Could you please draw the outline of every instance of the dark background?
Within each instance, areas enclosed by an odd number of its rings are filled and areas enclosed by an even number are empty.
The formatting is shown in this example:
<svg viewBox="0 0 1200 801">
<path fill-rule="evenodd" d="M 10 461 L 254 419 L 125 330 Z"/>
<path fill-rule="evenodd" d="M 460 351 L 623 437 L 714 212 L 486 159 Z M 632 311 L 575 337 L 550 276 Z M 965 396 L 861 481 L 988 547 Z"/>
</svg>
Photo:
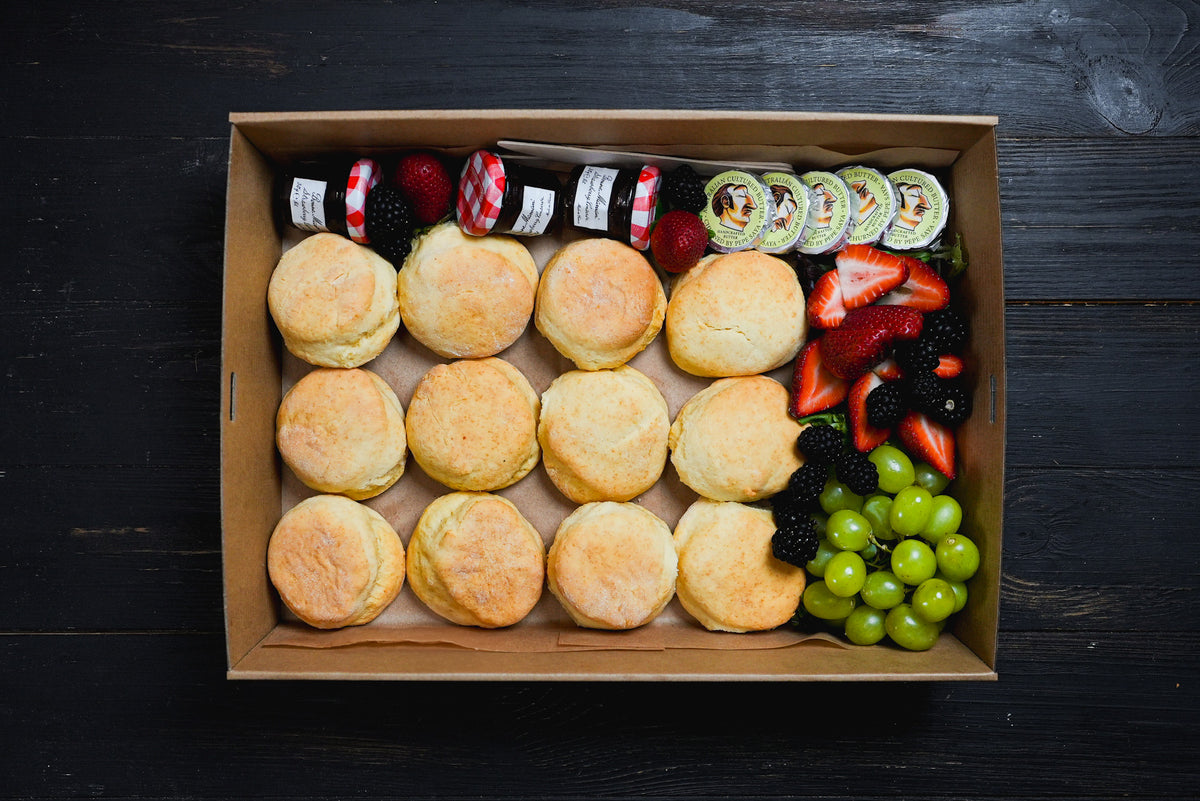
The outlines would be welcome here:
<svg viewBox="0 0 1200 801">
<path fill-rule="evenodd" d="M 510 798 L 1137 799 L 1198 798 L 1200 438 L 1196 408 L 1200 283 L 1200 10 L 1194 2 L 865 2 L 594 4 L 531 2 L 100 3 L 10 2 L 0 21 L 0 258 L 2 262 L 0 522 L 0 796 L 146 798 Z M 1008 445 L 998 683 L 636 684 L 226 682 L 222 631 L 218 432 L 220 292 L 229 111 L 457 108 L 687 108 L 997 115 L 1007 303 Z"/>
</svg>

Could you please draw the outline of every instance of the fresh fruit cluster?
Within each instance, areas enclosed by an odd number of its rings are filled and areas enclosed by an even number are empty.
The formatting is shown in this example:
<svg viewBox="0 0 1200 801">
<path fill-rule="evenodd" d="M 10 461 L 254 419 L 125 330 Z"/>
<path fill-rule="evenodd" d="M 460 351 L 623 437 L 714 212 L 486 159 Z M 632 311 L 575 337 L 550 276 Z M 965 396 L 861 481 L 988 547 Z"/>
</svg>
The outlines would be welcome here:
<svg viewBox="0 0 1200 801">
<path fill-rule="evenodd" d="M 949 479 L 924 461 L 915 465 L 905 450 L 883 443 L 865 454 L 843 445 L 843 437 L 834 424 L 816 424 L 803 430 L 798 446 L 807 458 L 804 466 L 794 474 L 791 486 L 772 500 L 777 526 L 773 550 L 777 558 L 807 569 L 811 579 L 804 592 L 798 616 L 813 619 L 844 634 L 853 644 L 875 645 L 886 637 L 908 651 L 932 648 L 950 616 L 963 608 L 967 599 L 966 581 L 979 569 L 979 548 L 959 530 L 963 517 L 961 505 L 945 491 Z M 844 470 L 842 462 L 849 455 L 860 458 L 870 466 L 871 480 Z M 796 530 L 808 532 L 803 550 L 793 544 Z M 814 475 L 825 478 L 817 490 Z"/>
<path fill-rule="evenodd" d="M 389 179 L 368 192 L 364 211 L 367 236 L 371 247 L 398 268 L 411 251 L 413 238 L 418 228 L 437 223 L 449 214 L 454 196 L 455 188 L 445 164 L 434 154 L 421 151 L 406 154 L 399 159 Z"/>
<path fill-rule="evenodd" d="M 678 273 L 684 272 L 694 266 L 705 253 L 709 242 L 709 233 L 698 214 L 706 202 L 704 183 L 691 167 L 684 164 L 665 174 L 662 181 L 660 195 L 668 210 L 658 219 L 651 233 L 651 251 L 658 265 L 667 272 Z"/>
<path fill-rule="evenodd" d="M 794 366 L 791 412 L 797 419 L 820 413 L 846 402 L 852 445 L 865 454 L 896 435 L 910 450 L 952 480 L 956 475 L 954 429 L 971 414 L 971 394 L 961 377 L 967 328 L 964 318 L 950 307 L 950 287 L 937 271 L 919 259 L 863 245 L 849 245 L 836 255 L 834 267 L 817 277 L 807 302 L 808 323 L 821 334 L 804 347 Z"/>
</svg>

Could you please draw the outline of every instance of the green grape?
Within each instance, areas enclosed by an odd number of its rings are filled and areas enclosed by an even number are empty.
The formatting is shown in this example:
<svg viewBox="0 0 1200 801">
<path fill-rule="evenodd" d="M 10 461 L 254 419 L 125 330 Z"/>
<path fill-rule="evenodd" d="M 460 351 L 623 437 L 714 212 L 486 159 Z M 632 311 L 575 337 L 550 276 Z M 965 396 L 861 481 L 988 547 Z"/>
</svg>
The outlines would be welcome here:
<svg viewBox="0 0 1200 801">
<path fill-rule="evenodd" d="M 939 624 L 926 621 L 917 616 L 909 604 L 901 604 L 888 611 L 885 620 L 885 628 L 888 635 L 896 644 L 908 650 L 917 651 L 927 650 L 935 644 L 940 634 Z"/>
<path fill-rule="evenodd" d="M 804 609 L 810 614 L 817 618 L 828 621 L 835 621 L 844 619 L 852 612 L 856 605 L 855 597 L 842 598 L 833 594 L 823 581 L 816 581 L 808 584 L 804 591 L 802 598 Z"/>
<path fill-rule="evenodd" d="M 915 483 L 927 489 L 934 495 L 942 493 L 950 481 L 945 475 L 925 462 L 919 462 L 914 466 L 915 476 Z"/>
<path fill-rule="evenodd" d="M 859 645 L 872 645 L 882 640 L 886 633 L 885 619 L 887 615 L 882 611 L 863 604 L 855 608 L 846 619 L 844 623 L 844 628 L 847 638 L 853 643 Z"/>
<path fill-rule="evenodd" d="M 869 563 L 876 559 L 879 553 L 878 546 L 873 542 L 869 542 L 866 548 L 863 549 L 858 552 L 859 554 L 865 562 Z"/>
<path fill-rule="evenodd" d="M 920 533 L 922 537 L 931 542 L 936 543 L 944 537 L 957 532 L 962 520 L 962 510 L 960 504 L 952 497 L 948 495 L 937 495 L 932 498 L 932 506 L 928 521 Z"/>
<path fill-rule="evenodd" d="M 906 594 L 906 587 L 894 574 L 886 570 L 880 570 L 868 574 L 860 591 L 863 602 L 873 608 L 880 610 L 887 610 L 903 602 Z"/>
<path fill-rule="evenodd" d="M 896 538 L 890 526 L 889 514 L 893 499 L 887 495 L 878 494 L 867 497 L 864 501 L 860 512 L 869 522 L 872 533 L 877 540 L 890 540 Z"/>
<path fill-rule="evenodd" d="M 940 622 L 949 617 L 954 611 L 956 600 L 953 588 L 949 582 L 939 578 L 931 578 L 919 584 L 913 594 L 911 605 L 915 613 L 923 619 L 930 622 Z"/>
<path fill-rule="evenodd" d="M 851 551 L 841 551 L 833 556 L 826 565 L 824 581 L 831 592 L 838 597 L 847 598 L 856 595 L 862 587 L 867 574 L 865 562 L 859 554 Z"/>
<path fill-rule="evenodd" d="M 968 590 L 965 582 L 953 581 L 949 581 L 955 596 L 955 601 L 954 614 L 960 611 L 965 607 L 968 597 Z"/>
<path fill-rule="evenodd" d="M 821 539 L 815 557 L 805 565 L 808 572 L 815 576 L 820 577 L 824 576 L 826 566 L 830 559 L 834 554 L 840 552 L 826 539 Z"/>
<path fill-rule="evenodd" d="M 916 536 L 924 529 L 932 510 L 932 494 L 925 488 L 914 485 L 902 489 L 894 498 L 889 514 L 889 520 L 893 531 L 905 537 Z"/>
<path fill-rule="evenodd" d="M 904 488 L 913 484 L 915 480 L 915 470 L 912 461 L 902 450 L 891 445 L 884 444 L 876 447 L 868 455 L 868 459 L 877 467 L 879 478 L 879 490 L 894 495 Z"/>
<path fill-rule="evenodd" d="M 932 548 L 920 539 L 906 539 L 896 545 L 892 552 L 891 563 L 891 572 L 904 583 L 913 587 L 934 576 L 938 566 L 938 560 Z"/>
<path fill-rule="evenodd" d="M 828 514 L 831 515 L 840 510 L 848 509 L 857 512 L 862 508 L 863 497 L 854 493 L 844 484 L 831 477 L 818 497 L 820 507 Z"/>
<path fill-rule="evenodd" d="M 866 518 L 858 512 L 848 509 L 842 509 L 832 513 L 828 520 L 826 530 L 826 537 L 834 547 L 844 551 L 861 551 L 868 545 L 871 528 Z"/>
<path fill-rule="evenodd" d="M 978 569 L 980 564 L 980 553 L 974 542 L 964 535 L 954 534 L 946 537 L 938 542 L 936 552 L 936 564 L 949 581 L 965 581 L 972 577 Z"/>
<path fill-rule="evenodd" d="M 821 512 L 814 511 L 809 514 L 816 525 L 816 533 L 818 537 L 824 539 L 826 536 L 826 528 L 828 517 L 827 515 Z"/>
</svg>

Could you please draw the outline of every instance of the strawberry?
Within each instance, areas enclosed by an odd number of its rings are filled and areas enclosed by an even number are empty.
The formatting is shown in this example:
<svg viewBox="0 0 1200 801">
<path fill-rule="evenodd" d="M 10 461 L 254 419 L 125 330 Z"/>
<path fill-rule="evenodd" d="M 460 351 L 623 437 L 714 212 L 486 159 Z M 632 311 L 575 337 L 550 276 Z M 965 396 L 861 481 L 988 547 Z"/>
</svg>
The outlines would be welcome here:
<svg viewBox="0 0 1200 801">
<path fill-rule="evenodd" d="M 933 371 L 939 378 L 953 378 L 961 374 L 964 366 L 962 358 L 955 355 L 944 355 L 939 357 L 939 364 Z"/>
<path fill-rule="evenodd" d="M 848 245 L 835 256 L 836 269 L 841 286 L 843 303 L 848 310 L 863 307 L 873 303 L 884 295 L 905 283 L 909 276 L 909 267 L 905 260 L 899 256 L 876 249 L 867 245 Z"/>
<path fill-rule="evenodd" d="M 454 196 L 455 187 L 445 166 L 439 158 L 432 153 L 421 151 L 407 154 L 401 157 L 393 173 L 393 182 L 400 190 L 412 206 L 415 219 L 419 225 L 430 225 L 439 221 L 449 213 Z"/>
<path fill-rule="evenodd" d="M 789 412 L 797 418 L 823 411 L 839 404 L 846 398 L 849 386 L 847 382 L 835 376 L 826 369 L 822 361 L 819 346 L 819 340 L 813 340 L 805 345 L 795 362 L 792 386 L 792 397 Z"/>
<path fill-rule="evenodd" d="M 897 427 L 899 437 L 912 454 L 927 462 L 949 479 L 955 478 L 955 436 L 953 430 L 916 411 L 909 411 Z"/>
<path fill-rule="evenodd" d="M 903 377 L 903 372 L 899 365 L 894 357 L 888 357 L 871 369 L 875 374 L 885 381 L 892 381 L 897 380 Z"/>
<path fill-rule="evenodd" d="M 914 340 L 920 335 L 923 318 L 920 312 L 904 306 L 872 306 L 849 310 L 839 327 L 827 331 L 819 340 L 822 360 L 830 372 L 842 379 L 853 381 L 886 358 L 892 345 L 897 341 Z"/>
<path fill-rule="evenodd" d="M 704 254 L 709 242 L 709 234 L 699 216 L 689 211 L 678 209 L 668 212 L 659 219 L 651 234 L 651 250 L 658 265 L 668 272 L 677 273 L 683 272 L 694 266 Z"/>
<path fill-rule="evenodd" d="M 807 314 L 810 325 L 816 328 L 832 328 L 840 324 L 846 313 L 846 309 L 842 301 L 841 287 L 836 270 L 830 270 L 817 279 L 807 301 Z"/>
<path fill-rule="evenodd" d="M 890 430 L 874 427 L 868 421 L 866 399 L 872 390 L 885 383 L 875 372 L 867 372 L 852 384 L 848 393 L 848 416 L 852 441 L 855 448 L 861 452 L 867 452 L 884 443 L 890 435 Z"/>
<path fill-rule="evenodd" d="M 876 302 L 882 305 L 902 305 L 911 307 L 923 312 L 933 311 L 946 307 L 951 299 L 948 285 L 934 269 L 918 259 L 908 256 L 899 256 L 906 264 L 909 272 L 908 277 L 903 284 L 881 296 Z"/>
</svg>

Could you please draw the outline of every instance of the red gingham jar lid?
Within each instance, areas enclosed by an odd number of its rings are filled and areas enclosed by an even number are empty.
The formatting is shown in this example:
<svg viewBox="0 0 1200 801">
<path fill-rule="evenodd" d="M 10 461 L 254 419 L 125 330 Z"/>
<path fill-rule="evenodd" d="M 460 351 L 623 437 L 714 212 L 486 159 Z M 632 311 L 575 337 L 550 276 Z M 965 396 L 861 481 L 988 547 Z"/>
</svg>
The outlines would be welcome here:
<svg viewBox="0 0 1200 801">
<path fill-rule="evenodd" d="M 630 231 L 630 244 L 635 248 L 643 251 L 649 248 L 651 232 L 655 219 L 658 196 L 661 180 L 661 171 L 656 166 L 644 165 L 640 173 L 634 194 Z"/>
<path fill-rule="evenodd" d="M 491 231 L 500 214 L 505 190 L 506 176 L 503 161 L 494 153 L 480 149 L 471 155 L 464 166 L 460 179 L 456 208 L 459 227 L 468 235 L 483 236 Z"/>
<path fill-rule="evenodd" d="M 368 191 L 379 183 L 382 177 L 382 171 L 378 162 L 369 158 L 361 158 L 354 163 L 348 177 L 345 197 L 347 230 L 349 237 L 357 243 L 365 244 L 369 242 L 365 226 L 365 204 Z"/>
</svg>

